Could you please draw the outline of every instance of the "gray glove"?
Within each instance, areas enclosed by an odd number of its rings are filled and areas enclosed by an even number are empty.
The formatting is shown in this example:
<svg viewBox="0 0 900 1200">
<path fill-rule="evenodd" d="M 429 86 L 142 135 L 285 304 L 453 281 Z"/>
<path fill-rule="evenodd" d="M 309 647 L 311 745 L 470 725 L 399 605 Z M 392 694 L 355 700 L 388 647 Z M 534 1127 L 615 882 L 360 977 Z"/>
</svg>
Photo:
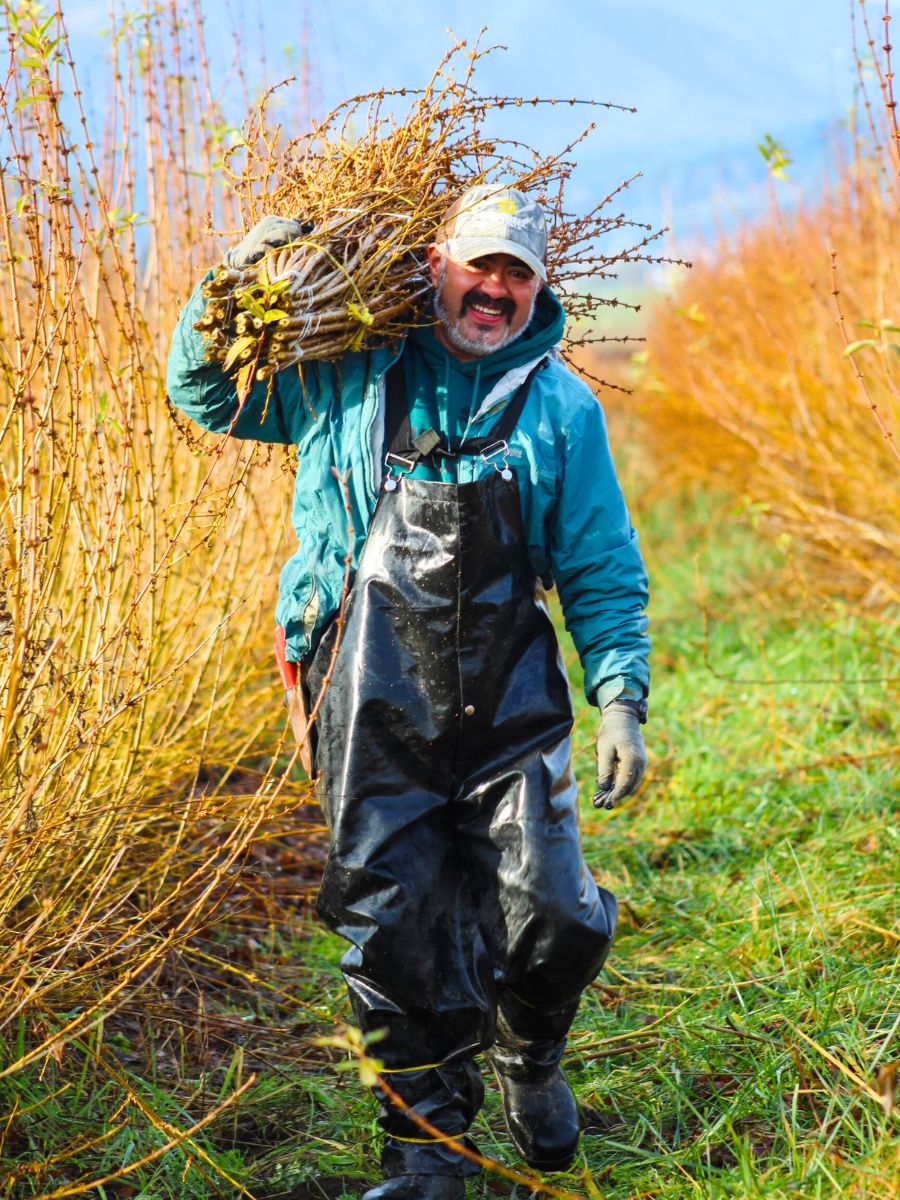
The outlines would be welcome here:
<svg viewBox="0 0 900 1200">
<path fill-rule="evenodd" d="M 241 269 L 259 260 L 269 250 L 303 237 L 310 229 L 310 224 L 295 220 L 270 215 L 262 218 L 235 247 L 226 253 L 225 262 L 230 267 Z"/>
<path fill-rule="evenodd" d="M 646 719 L 645 703 L 624 699 L 611 701 L 603 710 L 601 728 L 596 741 L 598 789 L 593 799 L 594 807 L 610 809 L 620 800 L 634 792 L 641 781 L 646 765 L 646 753 L 640 726 Z"/>
</svg>

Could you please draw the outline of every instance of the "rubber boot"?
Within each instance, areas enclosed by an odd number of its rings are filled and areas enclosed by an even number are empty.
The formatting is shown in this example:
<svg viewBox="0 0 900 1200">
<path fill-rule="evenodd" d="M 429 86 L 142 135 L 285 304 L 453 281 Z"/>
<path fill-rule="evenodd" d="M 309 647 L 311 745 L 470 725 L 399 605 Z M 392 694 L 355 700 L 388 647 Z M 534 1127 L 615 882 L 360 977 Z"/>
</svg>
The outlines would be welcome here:
<svg viewBox="0 0 900 1200">
<path fill-rule="evenodd" d="M 465 1192 L 465 1181 L 461 1178 L 433 1175 L 409 1174 L 386 1179 L 380 1184 L 364 1193 L 361 1200 L 464 1200 Z"/>
<path fill-rule="evenodd" d="M 580 1128 L 576 1102 L 560 1066 L 566 1040 L 533 1042 L 517 1039 L 499 1022 L 497 1043 L 485 1055 L 497 1078 L 500 1088 L 506 1122 L 513 1143 L 530 1167 L 544 1171 L 564 1171 L 572 1165 L 577 1150 Z"/>
<path fill-rule="evenodd" d="M 480 1168 L 453 1148 L 415 1124 L 382 1090 L 375 1088 L 380 1106 L 379 1123 L 386 1134 L 381 1159 L 384 1181 L 364 1194 L 363 1200 L 463 1200 L 465 1179 L 478 1173 Z M 471 1060 L 465 1060 L 433 1067 L 390 1071 L 385 1079 L 409 1107 L 436 1129 L 474 1151 L 476 1147 L 465 1134 L 483 1100 L 484 1088 L 479 1070 Z"/>
</svg>

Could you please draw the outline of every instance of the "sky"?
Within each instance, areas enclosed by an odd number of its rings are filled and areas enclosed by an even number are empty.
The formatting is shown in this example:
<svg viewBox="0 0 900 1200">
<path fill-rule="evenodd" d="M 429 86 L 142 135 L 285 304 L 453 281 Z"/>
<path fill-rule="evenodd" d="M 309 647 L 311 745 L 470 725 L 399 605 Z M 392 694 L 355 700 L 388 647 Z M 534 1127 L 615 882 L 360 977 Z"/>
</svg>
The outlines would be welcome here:
<svg viewBox="0 0 900 1200">
<path fill-rule="evenodd" d="M 636 114 L 600 110 L 597 130 L 580 150 L 572 200 L 584 206 L 639 170 L 644 177 L 632 187 L 629 207 L 635 218 L 670 224 L 683 244 L 760 210 L 766 199 L 766 168 L 756 145 L 769 133 L 796 159 L 783 188 L 785 204 L 819 189 L 829 160 L 829 141 L 853 102 L 855 84 L 849 0 L 494 0 L 442 0 L 441 4 L 377 0 L 202 0 L 218 78 L 225 93 L 233 83 L 233 16 L 238 12 L 245 31 L 241 49 L 245 66 L 260 84 L 274 82 L 299 65 L 300 47 L 307 46 L 313 104 L 323 111 L 345 96 L 373 88 L 423 85 L 454 35 L 474 40 L 486 23 L 485 41 L 507 46 L 486 58 L 479 69 L 480 88 L 484 93 L 588 97 L 636 107 Z M 559 108 L 524 111 L 512 132 L 547 152 L 565 145 L 593 113 Z M 96 62 L 106 46 L 98 31 L 107 24 L 108 0 L 62 0 L 77 62 Z M 880 32 L 880 3 L 869 0 L 870 17 Z"/>
</svg>

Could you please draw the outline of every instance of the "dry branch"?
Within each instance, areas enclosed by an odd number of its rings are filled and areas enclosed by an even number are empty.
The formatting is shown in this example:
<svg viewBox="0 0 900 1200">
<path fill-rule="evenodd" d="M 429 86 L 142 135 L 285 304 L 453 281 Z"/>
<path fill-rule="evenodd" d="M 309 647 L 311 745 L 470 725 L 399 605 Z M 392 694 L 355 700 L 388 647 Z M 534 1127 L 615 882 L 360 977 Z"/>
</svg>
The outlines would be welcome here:
<svg viewBox="0 0 900 1200">
<path fill-rule="evenodd" d="M 620 184 L 584 217 L 565 210 L 564 189 L 574 167 L 571 151 L 593 128 L 593 124 L 558 154 L 543 156 L 518 143 L 497 140 L 485 130 L 491 114 L 508 106 L 597 102 L 479 95 L 473 84 L 477 62 L 488 52 L 459 42 L 446 54 L 426 88 L 417 92 L 376 91 L 355 97 L 339 106 L 306 133 L 283 144 L 280 127 L 268 128 L 268 92 L 230 159 L 231 179 L 248 227 L 264 213 L 303 220 L 310 227 L 307 235 L 240 271 L 223 262 L 203 288 L 210 301 L 197 327 L 208 339 L 208 356 L 236 374 L 240 390 L 295 362 L 336 359 L 345 352 L 396 339 L 423 314 L 430 290 L 425 252 L 452 198 L 478 184 L 516 187 L 534 193 L 550 214 L 547 280 L 559 291 L 571 320 L 590 318 L 604 301 L 589 290 L 586 280 L 612 276 L 617 265 L 638 260 L 655 261 L 646 249 L 662 233 L 641 225 L 642 237 L 632 246 L 603 253 L 603 237 L 632 225 L 623 214 L 608 215 L 608 205 L 632 180 Z M 390 101 L 410 95 L 410 108 L 398 119 L 390 110 Z"/>
</svg>

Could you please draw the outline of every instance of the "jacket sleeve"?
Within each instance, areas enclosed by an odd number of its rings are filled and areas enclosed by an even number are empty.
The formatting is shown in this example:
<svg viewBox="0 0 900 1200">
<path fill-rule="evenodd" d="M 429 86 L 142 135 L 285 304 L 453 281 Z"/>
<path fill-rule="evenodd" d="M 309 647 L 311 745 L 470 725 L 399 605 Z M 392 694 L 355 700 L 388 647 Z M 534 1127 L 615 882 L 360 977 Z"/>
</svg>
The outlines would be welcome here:
<svg viewBox="0 0 900 1200">
<path fill-rule="evenodd" d="M 203 282 L 211 277 L 209 272 L 197 287 L 181 313 L 174 332 L 168 360 L 166 387 L 168 395 L 173 404 L 203 427 L 213 432 L 272 443 L 294 444 L 299 440 L 307 405 L 303 401 L 303 394 L 293 369 L 279 372 L 269 381 L 255 382 L 239 412 L 235 384 L 222 370 L 220 365 L 206 358 L 204 338 L 193 326 L 203 313 L 206 302 L 201 290 Z M 304 375 L 304 387 L 309 391 L 315 384 L 313 370 Z"/>
<path fill-rule="evenodd" d="M 647 617 L 648 581 L 636 534 L 632 526 L 612 462 L 603 410 L 593 396 L 573 417 L 563 437 L 561 475 L 550 531 L 551 564 L 566 624 L 584 666 L 584 687 L 588 700 L 601 708 L 620 695 L 640 700 L 649 692 Z"/>
</svg>

